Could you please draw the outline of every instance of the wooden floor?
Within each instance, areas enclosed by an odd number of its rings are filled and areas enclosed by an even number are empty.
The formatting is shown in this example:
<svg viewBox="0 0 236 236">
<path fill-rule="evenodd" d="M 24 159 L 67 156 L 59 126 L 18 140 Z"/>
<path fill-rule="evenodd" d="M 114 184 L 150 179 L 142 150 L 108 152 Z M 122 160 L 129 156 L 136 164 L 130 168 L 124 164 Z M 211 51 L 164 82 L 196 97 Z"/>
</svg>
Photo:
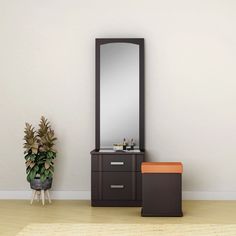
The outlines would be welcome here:
<svg viewBox="0 0 236 236">
<path fill-rule="evenodd" d="M 106 208 L 98 207 L 100 208 L 91 207 L 89 201 L 54 201 L 49 206 L 48 202 L 44 207 L 41 203 L 35 202 L 31 206 L 28 201 L 2 200 L 0 203 L 0 236 L 16 235 L 20 231 L 28 224 L 33 223 L 114 223 L 128 223 L 126 224 L 138 223 L 142 224 L 149 223 L 157 224 L 172 223 L 179 224 L 190 223 L 201 224 L 210 223 L 215 224 L 219 223 L 228 224 L 236 223 L 236 201 L 184 201 L 183 204 L 184 217 L 177 218 L 175 217 L 171 218 L 167 217 L 157 217 L 145 218 L 140 216 L 140 208 L 111 208 L 113 207 Z"/>
</svg>

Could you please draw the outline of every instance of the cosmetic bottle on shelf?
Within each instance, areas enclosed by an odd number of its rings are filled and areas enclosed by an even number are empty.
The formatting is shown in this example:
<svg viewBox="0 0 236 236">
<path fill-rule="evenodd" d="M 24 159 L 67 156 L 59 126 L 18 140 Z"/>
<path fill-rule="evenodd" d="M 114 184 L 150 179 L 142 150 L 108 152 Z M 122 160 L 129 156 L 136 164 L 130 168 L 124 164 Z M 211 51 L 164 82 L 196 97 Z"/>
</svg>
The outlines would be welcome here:
<svg viewBox="0 0 236 236">
<path fill-rule="evenodd" d="M 135 147 L 134 141 L 135 140 L 131 139 L 130 148 L 132 150 L 134 150 L 134 145 Z"/>
<path fill-rule="evenodd" d="M 125 137 L 123 140 L 123 150 L 126 150 L 127 144 Z"/>
</svg>

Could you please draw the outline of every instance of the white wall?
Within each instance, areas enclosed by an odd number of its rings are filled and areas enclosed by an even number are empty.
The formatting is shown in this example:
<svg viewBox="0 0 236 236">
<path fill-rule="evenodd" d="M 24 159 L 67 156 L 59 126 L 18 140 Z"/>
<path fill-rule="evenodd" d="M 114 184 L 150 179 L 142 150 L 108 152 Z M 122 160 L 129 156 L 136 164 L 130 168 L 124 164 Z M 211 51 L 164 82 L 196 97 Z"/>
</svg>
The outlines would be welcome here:
<svg viewBox="0 0 236 236">
<path fill-rule="evenodd" d="M 203 198 L 210 192 L 210 198 L 214 198 L 218 192 L 223 196 L 236 197 L 236 92 L 236 1 L 231 0 L 139 0 L 124 0 L 120 1 L 110 0 L 91 1 L 87 0 L 0 0 L 0 176 L 0 191 L 19 191 L 30 190 L 26 179 L 22 143 L 24 124 L 25 120 L 37 124 L 42 114 L 50 119 L 58 137 L 58 156 L 54 181 L 54 190 L 63 191 L 90 191 L 90 151 L 94 148 L 95 124 L 94 42 L 96 37 L 145 37 L 146 91 L 146 139 L 147 159 L 153 161 L 182 161 L 184 166 L 183 189 L 193 193 L 190 198 L 196 197 L 199 193 L 203 193 Z"/>
</svg>

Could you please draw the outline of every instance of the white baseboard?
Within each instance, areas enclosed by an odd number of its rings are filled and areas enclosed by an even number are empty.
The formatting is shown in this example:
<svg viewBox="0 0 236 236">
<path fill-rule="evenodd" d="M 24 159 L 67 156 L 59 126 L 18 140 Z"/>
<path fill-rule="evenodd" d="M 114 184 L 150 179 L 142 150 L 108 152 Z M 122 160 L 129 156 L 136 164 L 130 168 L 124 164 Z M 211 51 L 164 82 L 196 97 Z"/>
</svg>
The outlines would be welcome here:
<svg viewBox="0 0 236 236">
<path fill-rule="evenodd" d="M 50 191 L 50 195 L 52 199 L 63 200 L 90 200 L 91 192 L 89 191 Z M 16 199 L 27 200 L 31 198 L 32 191 L 31 190 L 29 191 L 0 191 L 0 199 L 4 199 L 8 200 L 9 199 L 11 200 Z"/>
<path fill-rule="evenodd" d="M 183 191 L 183 200 L 236 200 L 236 192 L 207 192 L 187 191 Z M 90 200 L 91 196 L 91 192 L 89 191 L 51 191 L 50 194 L 52 199 L 63 200 Z M 0 191 L 0 199 L 12 200 L 16 199 L 29 200 L 31 197 L 32 191 Z"/>
<path fill-rule="evenodd" d="M 236 200 L 236 193 L 235 191 L 229 192 L 209 192 L 191 191 L 183 191 L 182 198 L 183 196 L 183 200 Z"/>
</svg>

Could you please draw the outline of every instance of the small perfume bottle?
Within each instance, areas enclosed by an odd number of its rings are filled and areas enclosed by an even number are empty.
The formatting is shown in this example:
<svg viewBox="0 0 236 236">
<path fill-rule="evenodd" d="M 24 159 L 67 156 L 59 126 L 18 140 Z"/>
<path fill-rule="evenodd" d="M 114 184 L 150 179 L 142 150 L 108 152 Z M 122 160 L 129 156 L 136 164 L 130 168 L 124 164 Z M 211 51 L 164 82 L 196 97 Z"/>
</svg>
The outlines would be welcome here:
<svg viewBox="0 0 236 236">
<path fill-rule="evenodd" d="M 134 150 L 134 146 L 135 146 L 133 138 L 131 140 L 130 146 L 131 150 Z"/>
<path fill-rule="evenodd" d="M 126 150 L 127 142 L 126 144 L 126 139 L 124 137 L 123 142 L 123 150 Z"/>
</svg>

